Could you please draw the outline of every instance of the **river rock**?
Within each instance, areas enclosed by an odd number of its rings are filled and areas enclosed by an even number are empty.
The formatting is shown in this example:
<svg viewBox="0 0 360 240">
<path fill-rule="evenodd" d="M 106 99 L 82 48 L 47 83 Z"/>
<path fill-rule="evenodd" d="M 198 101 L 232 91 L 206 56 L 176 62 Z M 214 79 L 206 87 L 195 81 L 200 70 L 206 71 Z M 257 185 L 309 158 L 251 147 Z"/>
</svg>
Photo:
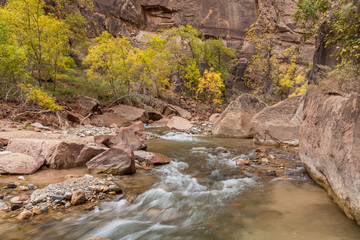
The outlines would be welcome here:
<svg viewBox="0 0 360 240">
<path fill-rule="evenodd" d="M 169 120 L 168 118 L 164 118 L 158 121 L 156 121 L 150 124 L 149 126 L 154 127 L 165 127 Z"/>
<path fill-rule="evenodd" d="M 360 203 L 359 199 L 360 193 L 360 100 L 359 94 L 339 95 L 323 92 L 317 89 L 307 91 L 304 101 L 304 119 L 300 127 L 300 139 L 299 152 L 301 160 L 312 178 L 321 186 L 326 189 L 328 193 L 335 202 L 345 213 L 349 218 L 354 219 L 360 224 Z"/>
<path fill-rule="evenodd" d="M 75 190 L 72 195 L 71 200 L 71 204 L 74 205 L 79 205 L 85 202 L 86 200 L 86 196 L 84 191 L 80 189 L 76 190 Z"/>
<path fill-rule="evenodd" d="M 99 106 L 99 101 L 96 99 L 85 96 L 81 96 L 77 99 L 77 103 L 78 111 L 81 115 L 86 116 L 91 113 L 97 111 Z"/>
<path fill-rule="evenodd" d="M 108 147 L 111 147 L 117 144 L 124 143 L 128 143 L 126 144 L 130 145 L 133 150 L 137 150 L 146 149 L 147 146 L 146 141 L 146 134 L 144 126 L 142 122 L 141 121 L 137 121 L 130 126 L 128 127 L 122 127 L 118 130 L 116 134 L 100 135 L 94 137 L 94 141 L 98 144 L 102 144 Z"/>
<path fill-rule="evenodd" d="M 35 172 L 43 165 L 44 161 L 45 160 L 38 159 L 33 157 L 26 154 L 18 153 L 10 153 L 6 154 L 0 154 L 0 174 L 31 174 Z"/>
<path fill-rule="evenodd" d="M 163 117 L 163 115 L 159 112 L 153 108 L 149 106 L 145 106 L 144 108 L 148 114 L 149 118 L 149 120 L 156 121 L 161 120 Z"/>
<path fill-rule="evenodd" d="M 101 146 L 86 144 L 88 145 L 85 145 L 79 154 L 75 164 L 77 166 L 82 166 L 84 165 L 93 158 L 98 155 L 107 150 L 107 148 L 105 147 L 101 147 Z"/>
<path fill-rule="evenodd" d="M 8 139 L 0 138 L 0 149 L 3 148 L 3 147 L 8 145 L 9 140 Z"/>
<path fill-rule="evenodd" d="M 187 130 L 191 129 L 193 125 L 192 125 L 190 121 L 184 118 L 176 116 L 173 116 L 168 122 L 166 125 L 166 128 L 180 130 Z"/>
<path fill-rule="evenodd" d="M 259 112 L 267 106 L 266 104 L 255 97 L 249 94 L 243 94 L 234 101 L 230 103 L 230 104 L 214 124 L 212 130 L 212 134 L 218 136 L 226 136 L 246 138 L 252 137 L 254 132 L 251 124 L 251 120 L 255 114 Z"/>
<path fill-rule="evenodd" d="M 209 122 L 214 123 L 218 120 L 221 115 L 222 114 L 216 113 L 214 114 L 212 114 L 209 119 Z"/>
<path fill-rule="evenodd" d="M 78 159 L 81 152 L 84 147 L 84 144 L 69 143 L 65 142 L 61 142 L 55 146 L 51 149 L 52 152 L 47 157 L 45 164 L 49 166 L 50 168 L 61 169 L 71 168 L 83 165 L 83 163 L 81 162 L 77 162 Z"/>
<path fill-rule="evenodd" d="M 163 113 L 164 116 L 169 116 L 173 114 L 174 114 L 181 117 L 189 120 L 190 118 L 191 120 L 191 113 L 188 111 L 180 107 L 173 105 L 169 104 L 164 108 Z"/>
<path fill-rule="evenodd" d="M 71 142 L 67 142 L 59 140 L 43 139 L 17 138 L 19 139 L 11 139 L 7 148 L 11 152 L 27 154 L 35 158 L 38 162 L 40 166 L 44 163 L 52 168 L 69 168 L 76 167 L 77 165 L 76 161 L 84 145 Z"/>
<path fill-rule="evenodd" d="M 296 96 L 287 99 L 272 106 L 266 108 L 254 116 L 251 122 L 254 132 L 254 141 L 255 143 L 271 145 L 284 144 L 296 146 L 299 144 L 299 128 L 303 115 L 303 102 L 301 101 L 302 97 L 300 96 Z"/>
<path fill-rule="evenodd" d="M 119 175 L 132 174 L 136 172 L 133 152 L 131 148 L 128 144 L 124 143 L 120 143 L 90 160 L 86 165 L 91 172 L 98 173 L 106 173 L 110 174 Z"/>
<path fill-rule="evenodd" d="M 147 123 L 149 119 L 149 116 L 147 111 L 143 109 L 138 108 L 126 105 L 116 105 L 118 106 L 114 107 L 114 112 L 115 114 L 119 114 L 123 116 L 131 122 L 139 121 L 139 120 L 143 122 L 143 123 Z"/>
<path fill-rule="evenodd" d="M 30 216 L 31 218 L 33 214 L 32 212 L 28 210 L 25 210 L 19 214 L 17 218 L 17 219 L 21 221 L 21 220 L 25 220 L 30 218 Z"/>
<path fill-rule="evenodd" d="M 134 151 L 134 156 L 135 160 L 141 162 L 139 163 L 144 163 L 154 165 L 161 165 L 170 163 L 170 158 L 169 158 L 164 155 L 158 153 L 154 153 L 140 150 L 138 151 Z"/>
<path fill-rule="evenodd" d="M 104 113 L 104 114 L 91 117 L 91 122 L 95 125 L 101 127 L 109 127 L 114 124 L 115 124 L 119 127 L 124 126 L 129 126 L 131 123 L 126 117 L 118 113 Z"/>
</svg>

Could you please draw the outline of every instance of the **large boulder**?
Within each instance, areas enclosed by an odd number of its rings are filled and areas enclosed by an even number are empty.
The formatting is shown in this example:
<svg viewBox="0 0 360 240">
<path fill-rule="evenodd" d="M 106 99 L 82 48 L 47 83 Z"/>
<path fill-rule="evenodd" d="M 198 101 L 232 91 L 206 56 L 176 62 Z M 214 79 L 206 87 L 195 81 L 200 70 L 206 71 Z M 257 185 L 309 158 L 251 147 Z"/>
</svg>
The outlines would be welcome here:
<svg viewBox="0 0 360 240">
<path fill-rule="evenodd" d="M 303 115 L 303 104 L 301 100 L 302 96 L 296 96 L 287 99 L 276 104 L 268 107 L 264 109 L 260 112 L 254 116 L 251 122 L 253 128 L 254 134 L 254 142 L 259 144 L 274 145 L 282 144 L 296 146 L 299 144 L 299 128 Z"/>
<path fill-rule="evenodd" d="M 156 121 L 161 120 L 163 117 L 163 115 L 159 112 L 153 108 L 149 106 L 145 106 L 144 108 L 148 114 L 149 118 L 149 120 Z"/>
<path fill-rule="evenodd" d="M 149 116 L 147 111 L 143 109 L 138 108 L 126 105 L 117 105 L 114 109 L 114 113 L 117 114 L 119 114 L 123 116 L 131 122 L 139 121 L 139 120 L 143 122 L 143 123 L 147 123 L 149 120 Z"/>
<path fill-rule="evenodd" d="M 13 152 L 26 154 L 33 157 L 39 161 L 45 164 L 51 168 L 55 168 L 59 169 L 64 168 L 71 168 L 83 165 L 83 163 L 78 163 L 77 160 L 85 144 L 72 142 L 67 142 L 60 140 L 40 139 L 20 138 L 15 139 L 11 139 L 8 145 L 7 150 Z"/>
<path fill-rule="evenodd" d="M 212 132 L 213 135 L 234 137 L 249 138 L 253 136 L 253 130 L 251 124 L 251 120 L 255 114 L 259 112 L 267 106 L 266 104 L 255 97 L 249 94 L 243 94 L 234 101 L 230 103 L 230 104 L 213 125 Z"/>
<path fill-rule="evenodd" d="M 109 127 L 114 124 L 115 124 L 119 127 L 124 126 L 128 126 L 132 123 L 123 115 L 118 113 L 105 113 L 105 114 L 93 116 L 91 119 L 91 121 L 94 125 L 102 127 Z"/>
<path fill-rule="evenodd" d="M 144 126 L 142 122 L 141 121 L 137 121 L 130 126 L 128 127 L 121 127 L 116 134 L 99 135 L 94 137 L 94 141 L 98 144 L 102 144 L 108 147 L 111 147 L 120 143 L 125 143 L 129 144 L 134 151 L 137 150 L 146 149 L 147 145 L 146 140 L 146 134 Z"/>
<path fill-rule="evenodd" d="M 108 149 L 105 147 L 100 146 L 92 144 L 88 144 L 84 146 L 79 154 L 79 155 L 76 160 L 75 163 L 76 166 L 83 166 L 89 161 L 96 156 L 102 153 Z"/>
<path fill-rule="evenodd" d="M 116 145 L 104 152 L 90 160 L 86 165 L 91 172 L 98 173 L 104 173 L 118 175 L 132 174 L 136 172 L 134 157 L 133 151 L 129 145 L 125 143 L 121 143 Z"/>
<path fill-rule="evenodd" d="M 77 100 L 78 111 L 81 115 L 86 116 L 91 113 L 97 111 L 99 106 L 99 101 L 96 99 L 84 96 L 80 96 Z"/>
<path fill-rule="evenodd" d="M 166 128 L 180 130 L 187 130 L 191 128 L 193 126 L 190 121 L 184 118 L 176 116 L 174 116 L 167 122 L 166 127 Z"/>
<path fill-rule="evenodd" d="M 0 154 L 0 174 L 31 174 L 35 172 L 43 165 L 44 161 L 38 158 L 35 158 L 26 154 L 16 153 L 6 152 L 8 153 Z"/>
<path fill-rule="evenodd" d="M 360 138 L 360 97 L 357 93 L 346 96 L 322 93 L 320 91 L 310 90 L 306 95 L 304 101 L 304 119 L 301 124 L 300 129 L 300 140 L 299 151 L 300 157 L 311 177 L 321 186 L 326 189 L 328 193 L 349 218 L 354 219 L 360 224 Z"/>
</svg>

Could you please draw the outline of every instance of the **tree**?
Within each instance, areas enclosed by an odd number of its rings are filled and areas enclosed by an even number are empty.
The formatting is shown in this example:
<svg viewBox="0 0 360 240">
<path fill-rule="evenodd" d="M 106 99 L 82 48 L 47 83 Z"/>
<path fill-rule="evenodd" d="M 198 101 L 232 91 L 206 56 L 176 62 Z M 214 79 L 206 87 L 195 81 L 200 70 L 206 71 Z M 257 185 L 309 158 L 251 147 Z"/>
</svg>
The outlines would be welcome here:
<svg viewBox="0 0 360 240">
<path fill-rule="evenodd" d="M 141 71 L 140 79 L 142 87 L 146 87 L 147 87 L 147 91 L 150 95 L 154 95 L 160 97 L 162 92 L 167 88 L 170 88 L 169 80 L 168 76 L 169 76 L 171 72 L 170 65 L 170 54 L 169 50 L 165 47 L 166 41 L 158 36 L 148 36 L 148 41 L 146 42 L 147 48 L 144 50 L 138 52 L 138 60 L 140 65 Z M 145 89 L 143 88 L 143 93 Z"/>
<path fill-rule="evenodd" d="M 18 45 L 17 42 L 12 39 L 11 36 L 14 30 L 8 26 L 1 22 L 0 23 L 0 79 L 5 80 L 6 83 L 10 83 L 15 84 L 22 77 L 24 77 L 26 64 L 25 50 Z"/>
<path fill-rule="evenodd" d="M 287 59 L 286 63 L 280 66 L 280 70 L 279 81 L 275 84 L 277 85 L 275 94 L 280 95 L 281 99 L 285 99 L 290 96 L 300 95 L 305 93 L 307 85 L 307 83 L 304 72 L 301 71 L 298 65 L 298 53 L 296 48 L 293 46 L 285 49 L 284 53 Z"/>
<path fill-rule="evenodd" d="M 273 45 L 271 39 L 268 39 L 263 35 L 258 36 L 255 31 L 254 27 L 250 27 L 246 32 L 246 36 L 245 40 L 252 44 L 256 50 L 256 54 L 252 56 L 252 61 L 248 66 L 245 73 L 245 84 L 249 87 L 256 90 L 258 93 L 262 93 L 265 97 L 265 98 L 269 98 L 272 91 L 272 87 L 273 83 L 277 81 L 278 75 L 279 63 L 277 59 L 277 56 L 273 49 Z"/>
<path fill-rule="evenodd" d="M 303 94 L 306 91 L 307 83 L 304 72 L 303 72 L 298 63 L 298 50 L 293 46 L 286 49 L 282 52 L 286 60 L 283 62 L 279 62 L 277 54 L 273 50 L 271 39 L 268 39 L 263 35 L 258 36 L 253 28 L 251 28 L 247 31 L 246 40 L 255 46 L 256 54 L 252 56 L 252 61 L 248 66 L 245 73 L 245 84 L 252 89 L 254 89 L 255 94 L 259 94 L 267 101 L 272 101 L 276 98 L 280 98 L 281 100 L 290 96 Z"/>
<path fill-rule="evenodd" d="M 100 81 L 103 85 L 108 85 L 114 97 L 119 97 L 123 86 L 127 84 L 127 91 L 130 92 L 131 83 L 134 79 L 134 77 L 138 71 L 136 63 L 136 53 L 126 38 L 120 37 L 116 38 L 106 31 L 104 31 L 100 36 L 95 39 L 95 44 L 89 48 L 89 53 L 84 61 L 84 63 L 89 65 L 90 67 L 87 71 L 89 78 L 94 81 Z"/>
<path fill-rule="evenodd" d="M 213 68 L 210 68 L 210 70 L 205 70 L 204 74 L 202 75 L 204 76 L 199 79 L 199 86 L 197 92 L 197 99 L 199 100 L 212 102 L 216 104 L 221 104 L 222 91 L 224 90 L 225 86 L 222 79 L 221 78 L 221 74 L 216 72 L 215 72 Z"/>
<path fill-rule="evenodd" d="M 325 36 L 327 45 L 333 44 L 338 46 L 337 57 L 341 58 L 343 64 L 347 62 L 354 62 L 358 63 L 360 60 L 360 2 L 357 0 L 300 0 L 298 4 L 298 9 L 295 15 L 296 21 L 301 22 L 305 31 L 316 36 L 319 26 L 325 22 L 330 29 L 329 35 Z"/>
<path fill-rule="evenodd" d="M 219 39 L 211 39 L 206 41 L 204 46 L 205 56 L 206 63 L 216 71 L 220 73 L 223 79 L 227 78 L 228 73 L 230 68 L 229 63 L 231 59 L 235 57 L 235 51 L 232 49 L 227 47 L 224 43 L 221 38 Z"/>
<path fill-rule="evenodd" d="M 60 19 L 51 14 L 45 14 L 44 8 L 45 4 L 43 0 L 9 0 L 4 7 L 0 8 L 0 21 L 7 25 L 13 29 L 12 38 L 26 51 L 27 65 L 27 69 L 38 82 L 40 87 L 43 82 L 52 81 L 55 89 L 57 79 L 66 78 L 66 72 L 70 70 L 75 65 L 73 60 L 69 57 L 70 43 L 69 38 L 72 32 L 67 21 Z"/>
</svg>

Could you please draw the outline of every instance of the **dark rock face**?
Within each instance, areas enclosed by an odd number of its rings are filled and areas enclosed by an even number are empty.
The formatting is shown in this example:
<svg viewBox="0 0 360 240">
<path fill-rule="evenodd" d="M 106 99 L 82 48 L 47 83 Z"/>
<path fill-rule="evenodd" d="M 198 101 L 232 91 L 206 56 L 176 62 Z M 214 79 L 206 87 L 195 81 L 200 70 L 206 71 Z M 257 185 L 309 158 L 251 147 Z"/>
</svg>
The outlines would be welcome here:
<svg viewBox="0 0 360 240">
<path fill-rule="evenodd" d="M 330 94 L 314 90 L 310 90 L 305 96 L 304 107 L 304 119 L 300 127 L 300 140 L 299 151 L 300 157 L 307 170 L 313 179 L 321 186 L 326 189 L 328 193 L 349 218 L 354 219 L 360 224 L 360 203 L 359 199 L 360 193 L 360 170 L 360 129 L 359 125 L 360 121 L 360 98 L 357 94 L 353 94 L 345 96 Z"/>
</svg>

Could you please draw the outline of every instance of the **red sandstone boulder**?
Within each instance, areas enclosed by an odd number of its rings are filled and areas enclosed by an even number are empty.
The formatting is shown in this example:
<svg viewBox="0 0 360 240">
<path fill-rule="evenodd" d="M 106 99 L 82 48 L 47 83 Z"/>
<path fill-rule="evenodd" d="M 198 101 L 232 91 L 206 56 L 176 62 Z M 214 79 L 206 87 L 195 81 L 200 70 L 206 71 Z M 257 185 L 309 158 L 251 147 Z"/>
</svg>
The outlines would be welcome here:
<svg viewBox="0 0 360 240">
<path fill-rule="evenodd" d="M 296 146 L 299 144 L 299 131 L 300 123 L 302 119 L 303 115 L 303 104 L 301 100 L 301 96 L 296 96 L 287 99 L 272 106 L 267 107 L 253 117 L 251 123 L 253 127 L 254 135 L 254 142 L 262 144 L 275 145 L 280 144 L 284 144 Z"/>
<path fill-rule="evenodd" d="M 116 145 L 104 152 L 98 155 L 89 161 L 86 165 L 91 172 L 98 173 L 105 173 L 117 175 L 121 175 L 132 174 L 136 172 L 133 152 L 131 148 L 127 143 L 121 143 Z"/>
<path fill-rule="evenodd" d="M 147 146 L 146 141 L 146 134 L 144 126 L 142 122 L 141 121 L 137 121 L 130 126 L 128 127 L 124 127 L 120 128 L 116 134 L 100 135 L 94 137 L 94 141 L 98 144 L 102 144 L 108 147 L 111 147 L 120 143 L 126 143 L 130 145 L 133 150 L 137 150 L 146 149 Z"/>
<path fill-rule="evenodd" d="M 123 116 L 128 120 L 131 122 L 139 121 L 139 120 L 143 122 L 143 123 L 147 123 L 149 120 L 149 116 L 147 111 L 143 109 L 138 108 L 126 105 L 116 105 L 118 106 L 114 107 L 114 112 L 115 114 L 119 114 Z"/>
<path fill-rule="evenodd" d="M 11 153 L 9 152 L 4 154 L 0 154 L 0 174 L 31 174 L 35 172 L 44 164 L 44 160 L 43 159 L 35 158 L 31 156 L 25 154 L 17 153 Z"/>
<path fill-rule="evenodd" d="M 131 123 L 128 119 L 121 114 L 117 113 L 105 113 L 102 115 L 97 115 L 92 117 L 91 120 L 92 123 L 97 126 L 104 127 L 109 127 L 114 124 L 115 124 L 119 127 L 124 126 L 129 126 Z"/>
<path fill-rule="evenodd" d="M 32 139 L 23 138 L 25 139 L 11 139 L 8 145 L 7 150 L 15 153 L 21 153 L 26 154 L 33 157 L 38 160 L 43 162 L 51 168 L 55 168 L 59 169 L 64 168 L 71 168 L 79 166 L 77 162 L 80 153 L 84 146 L 84 144 L 79 144 L 72 142 L 66 142 L 59 140 Z"/>
<path fill-rule="evenodd" d="M 165 127 L 169 120 L 168 118 L 164 118 L 158 121 L 156 121 L 150 124 L 149 126 L 154 127 Z"/>
<path fill-rule="evenodd" d="M 77 100 L 77 103 L 79 111 L 78 111 L 81 115 L 86 116 L 90 113 L 93 112 L 97 111 L 97 110 L 99 106 L 99 101 L 93 98 L 88 97 L 84 96 L 80 96 Z"/>
<path fill-rule="evenodd" d="M 171 159 L 162 154 L 149 152 L 140 150 L 138 151 L 134 151 L 135 162 L 136 161 L 138 161 L 140 163 L 144 163 L 152 165 L 161 165 L 170 163 Z"/>
<path fill-rule="evenodd" d="M 169 104 L 164 108 L 163 113 L 164 116 L 169 116 L 173 114 L 177 116 L 179 116 L 186 119 L 191 119 L 191 113 L 188 111 L 180 107 L 173 105 Z"/>
<path fill-rule="evenodd" d="M 266 104 L 255 97 L 249 94 L 243 94 L 234 101 L 230 103 L 230 104 L 214 124 L 212 130 L 212 134 L 218 136 L 225 136 L 234 137 L 249 138 L 253 136 L 253 129 L 251 125 L 251 120 L 253 116 L 262 110 L 267 106 Z"/>
<path fill-rule="evenodd" d="M 193 126 L 190 121 L 184 118 L 176 116 L 175 116 L 171 118 L 166 125 L 166 128 L 180 130 L 187 130 L 191 128 Z"/>
<path fill-rule="evenodd" d="M 108 148 L 95 145 L 91 145 L 87 144 L 89 145 L 85 145 L 79 154 L 79 155 L 75 163 L 76 166 L 83 166 L 89 161 L 96 156 L 102 153 L 107 150 L 107 149 Z"/>
</svg>

